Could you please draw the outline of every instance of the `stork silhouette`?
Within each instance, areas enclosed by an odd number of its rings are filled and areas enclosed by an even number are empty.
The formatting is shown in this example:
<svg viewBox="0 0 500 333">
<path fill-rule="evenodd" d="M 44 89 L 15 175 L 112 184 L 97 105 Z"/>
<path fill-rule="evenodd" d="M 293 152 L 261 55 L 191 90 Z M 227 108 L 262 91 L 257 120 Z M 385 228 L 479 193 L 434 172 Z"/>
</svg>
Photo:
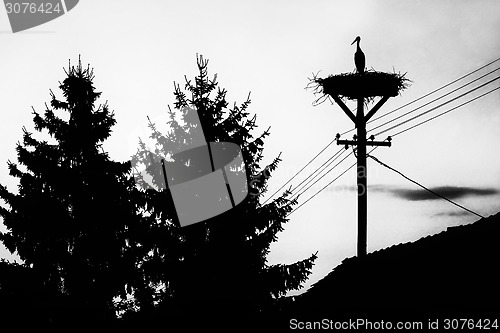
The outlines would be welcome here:
<svg viewBox="0 0 500 333">
<path fill-rule="evenodd" d="M 362 74 L 363 72 L 364 74 L 365 64 L 365 56 L 359 45 L 361 39 L 360 36 L 355 37 L 357 38 L 350 44 L 353 45 L 356 41 L 357 43 L 357 49 L 354 55 L 354 60 L 357 72 Z"/>
</svg>

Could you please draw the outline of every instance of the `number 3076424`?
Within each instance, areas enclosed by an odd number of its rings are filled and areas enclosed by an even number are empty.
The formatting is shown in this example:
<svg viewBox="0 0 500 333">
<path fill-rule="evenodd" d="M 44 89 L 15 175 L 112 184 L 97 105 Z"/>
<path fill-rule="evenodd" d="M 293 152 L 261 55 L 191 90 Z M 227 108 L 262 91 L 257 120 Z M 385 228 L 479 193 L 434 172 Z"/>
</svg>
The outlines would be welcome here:
<svg viewBox="0 0 500 333">
<path fill-rule="evenodd" d="M 60 5 L 60 2 L 54 5 L 51 3 L 31 3 L 25 2 L 27 3 L 4 3 L 8 14 L 14 13 L 17 14 L 29 14 L 42 13 L 50 14 L 55 13 L 59 14 L 63 10 Z"/>
</svg>

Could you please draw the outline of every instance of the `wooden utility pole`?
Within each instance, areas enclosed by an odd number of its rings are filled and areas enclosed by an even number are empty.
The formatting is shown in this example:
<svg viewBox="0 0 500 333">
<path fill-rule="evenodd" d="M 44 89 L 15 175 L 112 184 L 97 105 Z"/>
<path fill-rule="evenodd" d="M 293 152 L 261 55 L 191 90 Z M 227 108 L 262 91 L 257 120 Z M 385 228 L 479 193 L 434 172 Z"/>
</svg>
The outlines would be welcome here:
<svg viewBox="0 0 500 333">
<path fill-rule="evenodd" d="M 341 108 L 354 124 L 358 132 L 352 140 L 340 140 L 340 134 L 336 135 L 337 145 L 345 145 L 346 149 L 351 145 L 357 147 L 357 181 L 358 203 L 358 237 L 357 252 L 358 256 L 365 256 L 367 252 L 367 158 L 366 146 L 391 146 L 390 137 L 383 141 L 375 141 L 373 135 L 367 140 L 366 124 L 390 97 L 398 96 L 402 90 L 407 88 L 409 80 L 405 78 L 405 74 L 378 72 L 374 70 L 365 71 L 365 56 L 359 45 L 361 39 L 358 35 L 351 45 L 357 43 L 354 58 L 357 73 L 344 73 L 336 75 L 330 75 L 325 78 L 319 78 L 315 76 L 311 80 L 315 93 L 320 91 L 325 96 L 331 97 Z M 370 111 L 365 114 L 364 109 L 365 100 L 374 98 L 380 97 L 379 101 Z M 357 101 L 357 110 L 355 115 L 343 102 L 342 97 Z"/>
<path fill-rule="evenodd" d="M 391 146 L 391 142 L 367 140 L 366 135 L 366 123 L 380 108 L 390 97 L 385 95 L 365 116 L 364 111 L 364 97 L 357 98 L 357 112 L 355 116 L 338 96 L 332 96 L 336 103 L 341 107 L 348 117 L 352 120 L 356 127 L 357 131 L 357 135 L 354 140 L 340 140 L 337 134 L 337 144 L 346 146 L 347 149 L 349 145 L 357 146 L 357 181 L 358 203 L 358 232 L 357 253 L 358 257 L 363 256 L 367 254 L 367 157 L 366 146 Z"/>
</svg>

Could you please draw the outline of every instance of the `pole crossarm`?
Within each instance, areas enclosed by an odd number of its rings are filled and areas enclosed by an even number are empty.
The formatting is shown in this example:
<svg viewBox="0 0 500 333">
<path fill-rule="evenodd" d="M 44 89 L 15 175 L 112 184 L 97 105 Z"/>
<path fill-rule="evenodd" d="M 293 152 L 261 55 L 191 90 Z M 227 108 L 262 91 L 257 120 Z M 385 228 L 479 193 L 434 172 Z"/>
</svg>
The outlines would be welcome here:
<svg viewBox="0 0 500 333">
<path fill-rule="evenodd" d="M 351 120 L 352 121 L 356 124 L 357 121 L 356 118 L 349 108 L 347 107 L 337 95 L 331 95 L 331 96 L 334 100 L 342 109 Z"/>
<path fill-rule="evenodd" d="M 366 114 L 365 118 L 365 122 L 369 122 L 368 121 L 380 108 L 390 97 L 391 96 L 383 96 L 375 106 Z"/>
<path fill-rule="evenodd" d="M 367 146 L 386 146 L 390 147 L 391 146 L 391 142 L 383 141 L 370 141 L 368 140 L 363 143 Z M 358 145 L 360 141 L 356 140 L 337 140 L 337 144 L 340 145 L 347 145 L 345 146 L 352 145 Z"/>
</svg>

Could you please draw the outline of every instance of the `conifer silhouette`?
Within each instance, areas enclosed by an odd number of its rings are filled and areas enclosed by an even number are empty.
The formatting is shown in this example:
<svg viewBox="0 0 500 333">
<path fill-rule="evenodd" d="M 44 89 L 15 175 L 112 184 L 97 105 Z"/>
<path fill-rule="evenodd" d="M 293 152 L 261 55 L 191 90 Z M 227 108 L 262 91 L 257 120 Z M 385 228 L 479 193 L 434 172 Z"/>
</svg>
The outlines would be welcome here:
<svg viewBox="0 0 500 333">
<path fill-rule="evenodd" d="M 103 141 L 110 136 L 111 128 L 116 122 L 107 104 L 95 105 L 101 93 L 95 91 L 93 69 L 83 67 L 79 58 L 77 67 L 69 65 L 65 71 L 66 77 L 59 87 L 64 98 L 60 101 L 51 90 L 51 101 L 43 116 L 33 110 L 35 131 L 49 133 L 52 142 L 38 140 L 23 126 L 23 142 L 16 146 L 18 164 L 8 161 L 10 175 L 19 179 L 18 194 L 9 192 L 5 186 L 0 185 L 0 196 L 7 204 L 9 208 L 0 208 L 0 214 L 8 231 L 0 235 L 0 239 L 12 253 L 16 251 L 27 267 L 31 268 L 47 290 L 54 294 L 61 295 L 73 308 L 72 315 L 92 321 L 115 317 L 113 298 L 125 292 L 126 279 L 132 276 L 135 262 L 127 248 L 129 234 L 141 217 L 137 212 L 133 197 L 135 184 L 130 174 L 130 162 L 113 162 L 102 148 Z M 59 305 L 59 311 L 67 306 Z"/>
<path fill-rule="evenodd" d="M 59 100 L 51 90 L 51 101 L 43 116 L 33 111 L 35 131 L 49 133 L 51 142 L 38 139 L 23 126 L 23 141 L 16 146 L 18 163 L 8 162 L 10 175 L 20 180 L 17 195 L 0 184 L 0 196 L 8 206 L 0 209 L 7 232 L 0 234 L 0 239 L 11 252 L 16 252 L 25 263 L 21 266 L 2 264 L 0 269 L 6 273 L 1 284 L 17 286 L 12 290 L 21 290 L 14 277 L 26 276 L 27 281 L 32 281 L 27 299 L 40 298 L 39 306 L 54 309 L 35 312 L 45 321 L 73 321 L 78 320 L 103 321 L 115 318 L 116 312 L 124 314 L 124 318 L 175 320 L 177 315 L 205 315 L 217 320 L 233 315 L 251 316 L 264 313 L 271 308 L 278 298 L 290 290 L 298 289 L 310 273 L 316 255 L 289 265 L 269 265 L 266 260 L 271 243 L 275 241 L 296 201 L 288 199 L 288 191 L 266 205 L 259 201 L 267 188 L 267 181 L 280 162 L 279 155 L 270 165 L 262 166 L 264 140 L 269 134 L 269 129 L 254 138 L 255 116 L 248 117 L 249 98 L 239 106 L 227 107 L 226 90 L 219 88 L 216 78 L 208 79 L 207 61 L 198 56 L 198 75 L 193 82 L 186 79 L 185 90 L 175 83 L 174 90 L 175 101 L 168 124 L 169 131 L 162 132 L 158 124 L 149 123 L 152 137 L 157 144 L 152 151 L 143 142 L 131 162 L 146 162 L 178 152 L 200 130 L 195 121 L 199 116 L 207 142 L 232 142 L 240 146 L 244 161 L 249 193 L 245 200 L 232 209 L 209 220 L 182 228 L 178 226 L 176 211 L 168 189 L 156 190 L 145 187 L 140 176 L 134 173 L 130 162 L 113 162 L 101 145 L 110 136 L 115 120 L 107 105 L 96 105 L 101 93 L 95 91 L 93 69 L 82 67 L 81 61 L 65 70 L 66 77 L 59 87 L 64 98 Z M 0 287 L 0 293 L 19 303 L 17 296 Z M 161 179 L 152 179 L 162 189 Z"/>
<path fill-rule="evenodd" d="M 148 299 L 153 302 L 162 314 L 183 313 L 206 313 L 215 320 L 227 317 L 231 314 L 252 315 L 263 312 L 288 291 L 298 289 L 310 273 L 316 255 L 289 265 L 269 265 L 266 259 L 271 243 L 277 240 L 277 233 L 281 231 L 289 213 L 296 201 L 288 199 L 290 193 L 286 191 L 268 204 L 263 205 L 259 202 L 267 187 L 267 181 L 280 162 L 279 155 L 270 165 L 262 166 L 264 140 L 269 134 L 269 129 L 256 137 L 252 136 L 256 125 L 256 116 L 249 117 L 250 96 L 240 105 L 229 107 L 226 98 L 226 90 L 219 87 L 216 75 L 210 80 L 207 70 L 208 61 L 199 56 L 197 62 L 199 72 L 193 81 L 186 79 L 184 90 L 174 82 L 175 107 L 169 109 L 169 125 L 148 122 L 155 147 L 148 147 L 140 140 L 140 147 L 132 159 L 132 165 L 140 164 L 147 165 L 173 154 L 192 139 L 194 132 L 199 130 L 193 119 L 193 110 L 197 112 L 207 142 L 233 142 L 240 146 L 245 164 L 249 193 L 245 200 L 234 208 L 207 221 L 180 228 L 168 189 L 156 191 L 151 188 L 143 191 L 143 208 L 146 201 L 151 217 L 150 222 L 139 234 L 144 238 L 135 240 L 147 248 L 147 254 L 139 266 L 143 275 L 143 281 L 149 281 L 149 288 L 139 288 L 155 296 L 142 296 L 143 300 Z M 146 188 L 140 170 L 135 170 L 138 183 Z M 162 181 L 160 176 L 154 183 L 161 189 Z M 137 289 L 136 298 L 141 293 Z"/>
</svg>

